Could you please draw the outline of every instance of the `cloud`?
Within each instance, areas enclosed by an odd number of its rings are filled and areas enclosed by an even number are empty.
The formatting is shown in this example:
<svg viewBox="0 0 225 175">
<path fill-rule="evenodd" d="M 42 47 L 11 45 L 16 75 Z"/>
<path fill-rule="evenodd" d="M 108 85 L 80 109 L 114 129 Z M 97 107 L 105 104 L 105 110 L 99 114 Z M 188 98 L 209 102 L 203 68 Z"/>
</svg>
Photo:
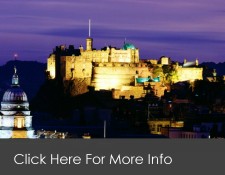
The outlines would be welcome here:
<svg viewBox="0 0 225 175">
<path fill-rule="evenodd" d="M 70 0 L 13 0 L 1 0 L 0 13 L 0 21 L 1 19 L 0 31 L 1 41 L 5 43 L 11 43 L 7 46 L 20 50 L 20 44 L 21 40 L 25 43 L 26 49 L 22 51 L 27 52 L 27 59 L 29 59 L 28 52 L 34 47 L 40 47 L 43 53 L 40 59 L 46 59 L 46 54 L 53 47 L 59 43 L 69 43 L 74 40 L 78 42 L 84 42 L 88 34 L 88 19 L 92 19 L 92 34 L 97 48 L 105 45 L 105 43 L 115 45 L 119 47 L 125 38 L 136 45 L 140 48 L 140 53 L 146 57 L 156 57 L 162 54 L 167 54 L 172 57 L 176 57 L 188 55 L 199 55 L 203 57 L 208 56 L 212 58 L 223 57 L 225 44 L 225 25 L 224 20 L 225 0 L 170 0 L 97 0 L 99 1 L 87 0 L 78 1 Z M 6 46 L 0 46 L 1 54 L 6 51 Z M 48 43 L 48 48 L 44 43 Z"/>
<path fill-rule="evenodd" d="M 150 31 L 142 30 L 126 30 L 122 29 L 106 28 L 95 27 L 92 31 L 92 35 L 96 38 L 102 38 L 106 40 L 118 38 L 126 38 L 128 39 L 141 41 L 148 42 L 169 42 L 188 43 L 190 44 L 197 43 L 201 44 L 206 43 L 224 43 L 225 41 L 225 32 L 210 32 L 200 31 L 196 32 L 188 31 L 179 31 L 181 32 L 173 31 L 156 31 L 148 30 Z M 56 36 L 69 37 L 79 37 L 83 38 L 87 37 L 88 32 L 88 28 L 55 28 L 55 29 L 44 31 L 39 33 L 39 34 Z"/>
</svg>

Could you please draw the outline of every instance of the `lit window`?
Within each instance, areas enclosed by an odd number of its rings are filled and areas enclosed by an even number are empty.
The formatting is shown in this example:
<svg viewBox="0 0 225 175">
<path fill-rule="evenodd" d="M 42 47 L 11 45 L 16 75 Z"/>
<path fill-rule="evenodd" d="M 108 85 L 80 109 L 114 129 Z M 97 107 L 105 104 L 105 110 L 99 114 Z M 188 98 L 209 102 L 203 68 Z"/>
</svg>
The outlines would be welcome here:
<svg viewBox="0 0 225 175">
<path fill-rule="evenodd" d="M 25 122 L 24 117 L 15 117 L 14 122 L 14 127 L 17 128 L 23 128 L 25 126 Z"/>
</svg>

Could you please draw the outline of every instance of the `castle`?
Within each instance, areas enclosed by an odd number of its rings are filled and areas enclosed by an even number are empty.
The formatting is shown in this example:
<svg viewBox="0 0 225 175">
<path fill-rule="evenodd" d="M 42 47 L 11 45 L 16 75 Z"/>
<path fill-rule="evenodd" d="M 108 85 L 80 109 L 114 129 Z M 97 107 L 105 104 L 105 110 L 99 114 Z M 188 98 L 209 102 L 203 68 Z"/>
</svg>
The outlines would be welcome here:
<svg viewBox="0 0 225 175">
<path fill-rule="evenodd" d="M 112 90 L 113 98 L 117 99 L 122 97 L 125 98 L 131 98 L 129 97 L 138 98 L 143 97 L 148 91 L 150 88 L 156 96 L 162 96 L 167 88 L 164 84 L 162 75 L 163 71 L 160 73 L 154 73 L 154 69 L 157 67 L 162 67 L 165 65 L 171 65 L 169 57 L 161 57 L 160 61 L 154 60 L 150 60 L 144 61 L 139 59 L 139 49 L 130 43 L 124 42 L 124 45 L 119 49 L 111 46 L 105 47 L 100 50 L 93 49 L 93 39 L 89 36 L 86 40 L 86 49 L 81 46 L 77 49 L 72 45 L 66 47 L 65 45 L 57 46 L 50 55 L 47 61 L 47 71 L 48 79 L 53 79 L 61 81 L 66 85 L 72 82 L 74 86 L 69 93 L 73 96 L 87 92 L 88 87 L 94 87 L 95 90 Z M 179 81 L 193 81 L 197 79 L 202 79 L 202 68 L 197 67 L 198 65 L 198 59 L 194 62 L 187 62 L 185 58 L 183 66 L 175 65 L 176 77 L 172 82 L 175 83 Z"/>
</svg>

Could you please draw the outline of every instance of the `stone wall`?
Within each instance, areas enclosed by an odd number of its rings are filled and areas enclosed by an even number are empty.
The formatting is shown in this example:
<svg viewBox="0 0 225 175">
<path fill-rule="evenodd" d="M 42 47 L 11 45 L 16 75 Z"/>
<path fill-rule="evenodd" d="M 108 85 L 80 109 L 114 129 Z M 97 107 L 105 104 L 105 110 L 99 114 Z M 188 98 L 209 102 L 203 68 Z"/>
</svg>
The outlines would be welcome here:
<svg viewBox="0 0 225 175">
<path fill-rule="evenodd" d="M 113 89 L 112 94 L 112 95 L 114 99 L 118 99 L 122 98 L 122 97 L 126 99 L 130 99 L 132 95 L 134 99 L 143 97 L 144 93 L 144 91 L 143 86 L 122 86 L 121 89 Z"/>
<path fill-rule="evenodd" d="M 110 52 L 111 53 L 110 56 L 110 62 L 119 62 L 123 63 L 121 62 L 132 63 L 138 63 L 139 61 L 139 50 L 137 49 L 126 49 L 128 50 L 116 49 L 112 48 Z"/>
<path fill-rule="evenodd" d="M 92 74 L 92 64 L 91 59 L 84 59 L 80 56 L 67 56 L 65 57 L 61 57 L 64 59 L 60 62 L 62 62 L 62 65 L 65 65 L 61 68 L 62 70 L 62 74 L 64 78 L 64 80 L 70 80 L 76 78 L 91 78 Z"/>
<path fill-rule="evenodd" d="M 53 79 L 55 78 L 55 55 L 52 54 L 47 60 L 47 71 L 49 72 L 49 76 L 51 76 L 48 78 Z"/>
<path fill-rule="evenodd" d="M 202 80 L 203 78 L 202 73 L 203 75 L 203 68 L 192 67 L 190 68 L 179 67 L 177 70 L 178 76 L 178 81 L 187 81 Z"/>
<path fill-rule="evenodd" d="M 84 59 L 90 59 L 94 62 L 102 63 L 105 62 L 119 62 L 134 63 L 138 63 L 139 61 L 139 50 L 137 49 L 131 49 L 125 50 L 112 48 L 108 48 L 105 50 L 83 50 L 81 53 L 81 57 Z"/>
<path fill-rule="evenodd" d="M 82 59 L 89 59 L 93 61 L 94 62 L 109 62 L 109 55 L 110 51 L 108 50 L 92 50 L 90 51 L 82 51 L 81 54 Z"/>
<path fill-rule="evenodd" d="M 142 64 L 119 63 L 100 63 L 94 65 L 93 74 L 92 78 L 93 78 L 92 84 L 95 88 L 96 90 L 103 89 L 109 90 L 114 89 L 121 89 L 121 86 L 126 85 L 134 85 L 135 81 L 135 76 L 144 76 L 148 77 L 149 75 L 147 64 L 142 63 Z"/>
</svg>

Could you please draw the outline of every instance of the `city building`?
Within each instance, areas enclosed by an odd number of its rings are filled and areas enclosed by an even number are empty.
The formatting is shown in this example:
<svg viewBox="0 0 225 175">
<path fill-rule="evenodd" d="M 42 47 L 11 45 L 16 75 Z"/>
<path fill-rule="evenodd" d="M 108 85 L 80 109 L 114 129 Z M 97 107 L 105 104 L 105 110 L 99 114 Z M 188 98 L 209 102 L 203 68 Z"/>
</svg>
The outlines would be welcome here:
<svg viewBox="0 0 225 175">
<path fill-rule="evenodd" d="M 184 122 L 182 121 L 171 121 L 170 119 L 166 118 L 155 118 L 157 119 L 152 119 L 148 121 L 149 128 L 152 134 L 156 134 L 168 136 L 169 135 L 166 135 L 162 132 L 166 129 L 164 128 L 181 128 L 179 129 L 183 128 L 184 124 Z"/>
<path fill-rule="evenodd" d="M 34 131 L 32 127 L 32 116 L 30 115 L 29 104 L 26 93 L 22 89 L 19 84 L 19 78 L 17 74 L 17 70 L 15 66 L 14 70 L 14 74 L 12 78 L 12 83 L 10 88 L 4 93 L 3 98 L 1 103 L 0 118 L 0 138 L 35 138 Z"/>
</svg>

